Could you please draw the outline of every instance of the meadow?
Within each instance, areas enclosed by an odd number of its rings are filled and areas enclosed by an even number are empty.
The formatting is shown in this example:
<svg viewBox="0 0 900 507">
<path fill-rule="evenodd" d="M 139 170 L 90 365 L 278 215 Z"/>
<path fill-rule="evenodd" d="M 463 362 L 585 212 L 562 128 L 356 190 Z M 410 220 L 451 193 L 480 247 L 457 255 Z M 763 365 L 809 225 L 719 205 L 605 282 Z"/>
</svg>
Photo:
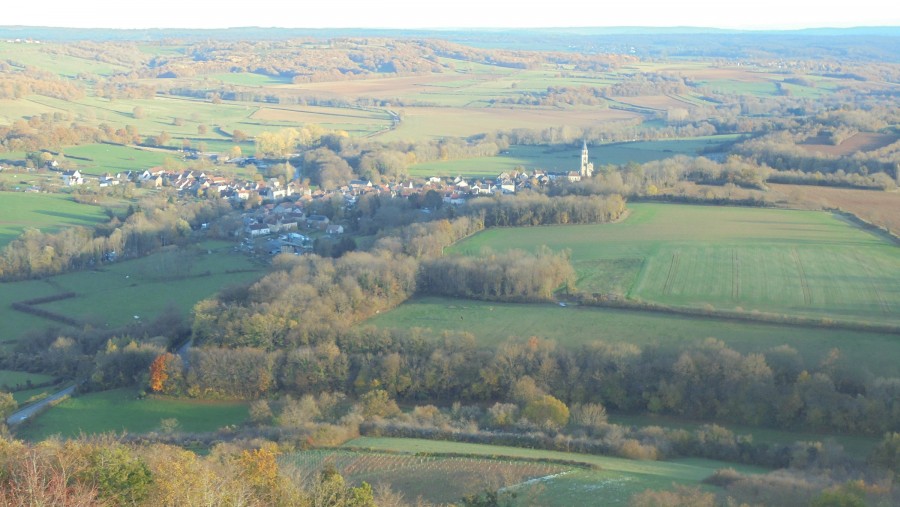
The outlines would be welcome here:
<svg viewBox="0 0 900 507">
<path fill-rule="evenodd" d="M 63 274 L 43 280 L 32 280 L 0 284 L 0 340 L 8 346 L 18 341 L 24 332 L 52 327 L 61 327 L 60 323 L 14 310 L 9 306 L 14 302 L 71 291 L 77 293 L 76 297 L 39 305 L 39 308 L 66 315 L 95 326 L 116 327 L 125 325 L 138 319 L 151 320 L 163 312 L 173 308 L 184 316 L 188 316 L 194 304 L 201 299 L 212 296 L 223 287 L 241 283 L 260 277 L 264 269 L 244 255 L 233 252 L 233 244 L 226 242 L 207 242 L 189 248 L 178 255 L 162 252 L 142 258 L 107 265 L 100 269 Z"/>
<path fill-rule="evenodd" d="M 555 304 L 519 304 L 432 297 L 411 299 L 390 312 L 384 312 L 363 324 L 389 329 L 415 329 L 424 336 L 438 339 L 443 331 L 459 331 L 473 333 L 479 346 L 491 348 L 510 338 L 523 340 L 532 336 L 553 340 L 560 346 L 575 348 L 597 341 L 630 343 L 641 346 L 683 347 L 700 343 L 707 338 L 718 338 L 728 346 L 743 353 L 762 352 L 786 344 L 798 350 L 807 365 L 817 365 L 835 348 L 851 364 L 867 369 L 875 375 L 888 377 L 900 375 L 900 367 L 895 358 L 900 356 L 900 342 L 895 335 L 837 329 L 816 328 L 610 308 L 568 306 L 563 308 Z"/>
<path fill-rule="evenodd" d="M 537 505 L 558 506 L 585 505 L 594 504 L 602 498 L 603 505 L 626 505 L 633 494 L 649 489 L 663 490 L 671 488 L 673 484 L 696 486 L 705 478 L 721 468 L 730 467 L 744 473 L 761 473 L 762 469 L 703 459 L 682 459 L 662 462 L 629 460 L 621 458 L 499 446 L 413 439 L 362 437 L 347 442 L 343 448 L 411 454 L 460 454 L 469 457 L 483 456 L 502 463 L 505 458 L 545 460 L 562 460 L 581 463 L 594 469 L 571 467 L 563 472 L 546 475 L 537 480 L 521 482 L 517 485 L 507 486 L 507 490 L 513 491 L 521 498 L 532 498 Z M 422 460 L 421 464 L 412 471 L 401 470 L 401 474 L 408 476 L 420 473 L 425 477 L 433 473 L 426 461 Z"/>
<path fill-rule="evenodd" d="M 523 228 L 496 228 L 481 232 L 454 245 L 448 252 L 473 255 L 487 247 L 497 250 L 518 248 L 531 251 L 543 244 L 554 250 L 569 249 L 578 277 L 576 289 L 589 293 L 621 292 L 622 296 L 674 306 L 735 310 L 806 316 L 834 320 L 896 324 L 900 303 L 900 250 L 882 237 L 855 227 L 836 215 L 823 212 L 772 209 L 655 204 L 629 204 L 630 215 L 620 223 Z"/>
<path fill-rule="evenodd" d="M 522 169 L 531 172 L 537 169 L 554 172 L 577 170 L 580 165 L 581 146 L 517 146 L 510 147 L 497 156 L 422 163 L 409 166 L 409 172 L 411 176 L 423 178 L 433 176 L 453 177 L 457 176 L 494 178 L 502 172 Z M 681 139 L 602 144 L 589 146 L 590 157 L 596 169 L 608 164 L 615 165 L 625 165 L 630 162 L 643 163 L 669 158 L 681 154 L 691 156 L 697 156 L 705 150 L 714 149 L 723 144 L 734 140 L 736 136 L 730 135 L 720 135 Z"/>
<path fill-rule="evenodd" d="M 65 400 L 39 417 L 22 426 L 16 428 L 16 437 L 36 442 L 55 435 L 69 438 L 81 435 L 94 435 L 102 433 L 143 433 L 161 430 L 161 421 L 165 419 L 176 419 L 178 423 L 177 430 L 187 432 L 200 432 L 213 431 L 225 426 L 244 423 L 248 417 L 248 406 L 246 402 L 229 401 L 215 402 L 192 400 L 163 399 L 151 397 L 140 399 L 136 390 L 125 388 L 82 395 Z"/>
<path fill-rule="evenodd" d="M 4 246 L 17 237 L 27 228 L 34 228 L 46 232 L 56 231 L 64 227 L 76 225 L 89 226 L 108 220 L 102 207 L 77 203 L 70 196 L 62 194 L 46 194 L 15 192 L 0 192 L 0 247 Z"/>
</svg>

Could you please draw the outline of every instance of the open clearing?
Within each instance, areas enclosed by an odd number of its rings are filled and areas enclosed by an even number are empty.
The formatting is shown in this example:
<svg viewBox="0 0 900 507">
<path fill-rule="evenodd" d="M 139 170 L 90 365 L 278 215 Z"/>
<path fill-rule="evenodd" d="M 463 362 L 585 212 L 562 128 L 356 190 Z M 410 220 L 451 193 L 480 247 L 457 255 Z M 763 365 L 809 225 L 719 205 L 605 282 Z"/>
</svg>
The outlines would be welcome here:
<svg viewBox="0 0 900 507">
<path fill-rule="evenodd" d="M 65 437 L 76 437 L 82 434 L 90 435 L 102 433 L 143 433 L 160 430 L 161 420 L 175 418 L 178 422 L 178 431 L 191 432 L 213 431 L 224 426 L 243 423 L 248 417 L 248 406 L 246 402 L 206 402 L 194 400 L 184 400 L 149 398 L 138 399 L 136 390 L 128 388 L 87 394 L 66 400 L 17 430 L 15 436 L 36 442 L 54 435 Z"/>
<path fill-rule="evenodd" d="M 53 232 L 65 227 L 74 225 L 91 226 L 108 219 L 104 212 L 102 207 L 77 203 L 70 196 L 62 194 L 45 194 L 14 192 L 0 192 L 0 249 L 17 237 L 27 228 L 34 228 L 39 229 L 43 232 Z"/>
<path fill-rule="evenodd" d="M 522 228 L 491 228 L 448 248 L 449 253 L 476 254 L 486 246 L 498 251 L 516 248 L 531 251 L 544 244 L 555 250 L 570 249 L 572 261 L 578 275 L 577 289 L 590 293 L 610 293 L 623 286 L 622 280 L 632 281 L 624 296 L 675 306 L 751 311 L 842 320 L 897 324 L 900 306 L 900 249 L 881 237 L 855 227 L 831 213 L 771 209 L 654 204 L 630 204 L 630 216 L 621 223 Z"/>
<path fill-rule="evenodd" d="M 540 480 L 519 486 L 516 491 L 520 498 L 534 498 L 537 505 L 558 506 L 595 505 L 599 498 L 603 498 L 603 505 L 626 505 L 632 495 L 648 489 L 662 490 L 671 488 L 673 484 L 697 486 L 699 482 L 721 468 L 730 467 L 745 473 L 761 473 L 762 469 L 703 459 L 682 459 L 664 462 L 631 460 L 611 457 L 499 446 L 415 439 L 362 437 L 343 444 L 345 448 L 365 449 L 398 453 L 445 453 L 489 457 L 493 460 L 501 460 L 505 457 L 513 458 L 569 460 L 600 468 L 595 470 L 572 467 L 567 473 L 549 475 Z"/>
</svg>

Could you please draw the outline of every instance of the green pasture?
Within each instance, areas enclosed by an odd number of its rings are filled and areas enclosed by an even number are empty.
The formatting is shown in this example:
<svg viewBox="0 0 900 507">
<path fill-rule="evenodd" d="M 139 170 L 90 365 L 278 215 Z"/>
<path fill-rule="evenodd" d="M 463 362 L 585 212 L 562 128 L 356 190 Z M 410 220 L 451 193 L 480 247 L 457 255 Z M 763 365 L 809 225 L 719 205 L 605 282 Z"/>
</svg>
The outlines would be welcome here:
<svg viewBox="0 0 900 507">
<path fill-rule="evenodd" d="M 581 146 L 553 145 L 555 146 L 511 146 L 498 156 L 445 161 L 439 161 L 416 164 L 409 167 L 410 175 L 419 177 L 440 176 L 495 177 L 502 172 L 522 168 L 530 172 L 537 169 L 554 172 L 576 170 L 580 167 Z M 617 165 L 624 165 L 630 162 L 642 163 L 669 158 L 679 154 L 692 156 L 701 154 L 703 150 L 716 148 L 735 139 L 734 135 L 719 135 L 680 139 L 605 144 L 589 146 L 590 158 L 596 169 L 608 164 Z"/>
<path fill-rule="evenodd" d="M 58 327 L 63 325 L 33 315 L 13 310 L 10 304 L 19 301 L 49 296 L 60 293 L 59 289 L 43 281 L 35 280 L 18 282 L 6 282 L 0 283 L 0 345 L 13 346 L 23 334 L 30 330 L 40 330 L 51 326 Z"/>
<path fill-rule="evenodd" d="M 161 420 L 174 418 L 179 422 L 177 431 L 192 432 L 214 431 L 224 426 L 244 423 L 248 417 L 248 405 L 244 402 L 227 401 L 219 402 L 155 398 L 138 399 L 138 393 L 133 389 L 126 388 L 82 395 L 68 399 L 16 430 L 17 437 L 32 441 L 39 441 L 57 434 L 65 438 L 104 433 L 143 433 L 161 430 Z"/>
<path fill-rule="evenodd" d="M 63 152 L 69 163 L 75 164 L 78 170 L 87 175 L 100 176 L 106 173 L 114 174 L 127 171 L 143 172 L 144 170 L 163 165 L 169 159 L 180 163 L 182 154 L 174 151 L 151 150 L 128 146 L 105 144 L 93 144 L 68 147 Z"/>
<path fill-rule="evenodd" d="M 611 293 L 631 283 L 624 295 L 631 298 L 678 306 L 810 316 L 825 319 L 899 324 L 900 300 L 900 249 L 882 238 L 855 227 L 831 213 L 772 209 L 654 204 L 630 204 L 630 215 L 620 223 L 526 228 L 494 228 L 470 237 L 447 250 L 451 253 L 476 254 L 484 247 L 500 250 L 516 248 L 530 251 L 543 244 L 555 250 L 570 249 L 578 277 L 577 289 L 591 293 Z"/>
<path fill-rule="evenodd" d="M 561 346 L 575 348 L 598 341 L 631 343 L 641 346 L 683 347 L 698 344 L 710 337 L 721 340 L 728 346 L 743 353 L 763 352 L 786 343 L 797 350 L 810 368 L 821 363 L 832 349 L 837 349 L 848 364 L 871 372 L 875 375 L 890 377 L 900 375 L 900 366 L 895 359 L 900 356 L 900 342 L 895 335 L 844 330 L 804 327 L 620 309 L 570 306 L 561 307 L 556 304 L 519 304 L 432 297 L 413 298 L 389 312 L 384 312 L 364 324 L 389 329 L 416 329 L 425 336 L 438 339 L 444 331 L 459 331 L 472 333 L 481 347 L 492 348 L 510 338 L 525 339 L 532 336 L 553 340 Z"/>
<path fill-rule="evenodd" d="M 263 271 L 246 256 L 231 251 L 231 245 L 210 251 L 193 248 L 183 255 L 172 256 L 160 253 L 143 258 L 107 265 L 99 270 L 78 272 L 52 277 L 62 291 L 75 291 L 78 297 L 43 304 L 42 308 L 91 322 L 100 326 L 116 327 L 135 321 L 135 316 L 144 320 L 152 319 L 168 308 L 173 307 L 186 317 L 196 302 L 212 295 L 225 286 L 242 283 L 260 277 Z"/>
<path fill-rule="evenodd" d="M 663 490 L 679 485 L 698 486 L 702 480 L 721 468 L 734 468 L 743 473 L 763 473 L 762 469 L 703 459 L 682 459 L 664 462 L 631 460 L 612 457 L 500 446 L 414 439 L 362 437 L 346 443 L 343 447 L 402 453 L 453 453 L 502 459 L 506 457 L 532 459 L 555 459 L 579 462 L 599 469 L 572 468 L 566 472 L 546 476 L 536 481 L 509 488 L 524 499 L 536 494 L 537 505 L 560 506 L 583 505 L 627 505 L 630 496 L 648 489 Z"/>
<path fill-rule="evenodd" d="M 4 246 L 17 237 L 27 228 L 34 228 L 46 232 L 56 231 L 64 227 L 76 225 L 91 226 L 108 219 L 101 207 L 77 203 L 69 196 L 62 194 L 55 194 L 12 192 L 0 192 L 0 247 Z"/>
<path fill-rule="evenodd" d="M 23 390 L 15 387 L 25 387 L 29 385 L 39 384 L 52 381 L 54 377 L 47 375 L 8 370 L 0 370 L 0 386 L 7 386 L 10 390 Z"/>
<path fill-rule="evenodd" d="M 697 84 L 700 88 L 708 88 L 714 91 L 725 94 L 745 95 L 761 97 L 772 97 L 778 95 L 777 87 L 773 81 L 738 81 L 722 79 L 720 80 L 714 80 L 698 81 Z"/>
</svg>

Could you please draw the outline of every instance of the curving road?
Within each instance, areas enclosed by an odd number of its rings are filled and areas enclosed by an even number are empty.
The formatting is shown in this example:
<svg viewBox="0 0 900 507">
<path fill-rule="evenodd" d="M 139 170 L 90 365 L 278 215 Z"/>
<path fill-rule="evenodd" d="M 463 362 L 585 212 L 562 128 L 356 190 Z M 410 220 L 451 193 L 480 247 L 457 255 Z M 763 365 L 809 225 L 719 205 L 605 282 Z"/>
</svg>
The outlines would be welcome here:
<svg viewBox="0 0 900 507">
<path fill-rule="evenodd" d="M 14 413 L 7 418 L 6 423 L 10 427 L 21 423 L 28 419 L 48 404 L 65 396 L 71 395 L 74 391 L 76 386 L 74 385 L 50 395 L 36 403 Z"/>
</svg>

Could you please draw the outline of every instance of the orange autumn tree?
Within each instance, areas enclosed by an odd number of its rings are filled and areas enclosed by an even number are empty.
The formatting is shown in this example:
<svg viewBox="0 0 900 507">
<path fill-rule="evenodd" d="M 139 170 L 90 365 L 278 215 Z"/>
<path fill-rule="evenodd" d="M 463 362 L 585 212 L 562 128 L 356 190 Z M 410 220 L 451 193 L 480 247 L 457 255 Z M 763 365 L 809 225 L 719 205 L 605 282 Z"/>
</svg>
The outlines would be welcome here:
<svg viewBox="0 0 900 507">
<path fill-rule="evenodd" d="M 171 380 L 174 381 L 179 376 L 179 370 L 180 362 L 178 357 L 171 353 L 166 352 L 156 357 L 150 366 L 150 379 L 149 381 L 150 389 L 154 392 L 172 393 L 175 389 L 177 385 L 173 382 L 166 382 Z"/>
</svg>

